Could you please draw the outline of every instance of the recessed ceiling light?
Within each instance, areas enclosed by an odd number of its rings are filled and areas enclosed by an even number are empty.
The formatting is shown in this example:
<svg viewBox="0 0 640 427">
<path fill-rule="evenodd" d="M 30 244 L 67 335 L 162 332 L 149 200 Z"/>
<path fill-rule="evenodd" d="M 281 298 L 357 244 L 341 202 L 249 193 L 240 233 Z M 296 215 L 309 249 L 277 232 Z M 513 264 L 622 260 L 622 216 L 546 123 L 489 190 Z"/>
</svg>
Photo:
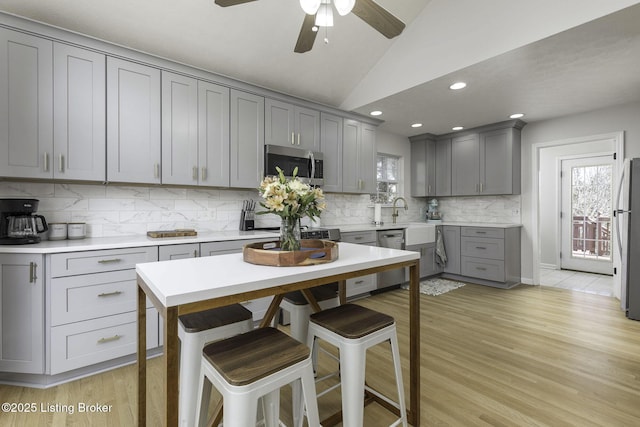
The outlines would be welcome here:
<svg viewBox="0 0 640 427">
<path fill-rule="evenodd" d="M 422 127 L 422 123 L 415 123 L 410 126 L 413 128 L 417 128 Z"/>
<path fill-rule="evenodd" d="M 464 129 L 464 127 L 460 126 L 456 126 L 451 129 L 454 131 L 458 131 Z"/>
<path fill-rule="evenodd" d="M 382 114 L 382 112 L 378 110 L 374 110 L 376 111 L 371 111 L 370 114 L 372 116 L 378 116 Z"/>
<path fill-rule="evenodd" d="M 464 82 L 457 82 L 450 85 L 449 88 L 453 90 L 459 90 L 464 88 L 468 85 Z"/>
<path fill-rule="evenodd" d="M 524 114 L 522 113 L 515 113 L 511 115 L 510 114 L 510 118 L 515 119 L 524 117 Z"/>
</svg>

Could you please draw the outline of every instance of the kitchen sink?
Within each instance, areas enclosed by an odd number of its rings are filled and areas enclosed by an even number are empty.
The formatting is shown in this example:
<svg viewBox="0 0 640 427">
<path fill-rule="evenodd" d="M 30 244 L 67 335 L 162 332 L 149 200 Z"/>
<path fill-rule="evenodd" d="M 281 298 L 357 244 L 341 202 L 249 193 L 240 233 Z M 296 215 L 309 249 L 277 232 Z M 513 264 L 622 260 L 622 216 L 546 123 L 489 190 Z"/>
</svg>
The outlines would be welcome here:
<svg viewBox="0 0 640 427">
<path fill-rule="evenodd" d="M 417 245 L 421 244 L 430 243 L 434 243 L 436 234 L 436 225 L 419 222 L 416 222 L 414 223 L 409 223 L 405 230 L 405 246 Z"/>
</svg>

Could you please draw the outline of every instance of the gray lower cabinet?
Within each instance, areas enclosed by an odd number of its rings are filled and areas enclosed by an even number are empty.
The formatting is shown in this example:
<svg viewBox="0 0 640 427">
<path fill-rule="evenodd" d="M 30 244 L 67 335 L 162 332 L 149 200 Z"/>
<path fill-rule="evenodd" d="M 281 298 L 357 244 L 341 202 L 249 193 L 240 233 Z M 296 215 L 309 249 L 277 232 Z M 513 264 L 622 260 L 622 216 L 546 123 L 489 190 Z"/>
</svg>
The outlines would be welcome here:
<svg viewBox="0 0 640 427">
<path fill-rule="evenodd" d="M 135 354 L 137 350 L 137 286 L 135 268 L 136 263 L 158 261 L 158 250 L 156 246 L 148 247 L 63 253 L 47 255 L 47 305 L 50 309 L 50 326 L 46 340 L 47 357 L 49 361 L 47 374 L 54 375 Z M 158 348 L 158 313 L 147 299 L 147 348 Z"/>
<path fill-rule="evenodd" d="M 232 89 L 230 95 L 231 111 L 230 126 L 230 187 L 249 188 L 257 188 L 263 178 L 264 164 L 264 117 L 265 105 L 264 97 Z"/>
<path fill-rule="evenodd" d="M 44 346 L 44 264 L 42 255 L 14 254 L 0 254 L 0 372 L 43 374 L 45 369 L 44 356 L 45 351 Z"/>
<path fill-rule="evenodd" d="M 372 291 L 377 290 L 377 274 L 370 274 L 346 280 L 346 297 L 349 298 L 356 297 L 362 295 L 367 295 Z M 357 232 L 345 232 L 341 233 L 341 241 L 343 242 L 367 245 L 372 246 L 377 246 L 377 238 L 376 231 L 361 231 Z"/>
<path fill-rule="evenodd" d="M 161 79 L 159 69 L 112 57 L 107 57 L 107 181 L 160 184 L 161 180 Z"/>
<path fill-rule="evenodd" d="M 461 226 L 444 226 L 441 226 L 441 230 L 446 254 L 447 258 L 447 262 L 443 269 L 443 273 L 460 274 L 460 232 Z"/>
<path fill-rule="evenodd" d="M 405 250 L 419 252 L 420 254 L 419 264 L 420 272 L 420 278 L 424 278 L 436 275 L 443 271 L 441 266 L 436 261 L 435 250 L 436 246 L 435 243 L 428 243 L 426 244 L 406 246 Z M 405 280 L 409 282 L 409 273 L 408 269 L 405 269 Z"/>
<path fill-rule="evenodd" d="M 497 227 L 460 227 L 459 253 L 454 254 L 459 257 L 459 272 L 445 269 L 445 273 L 461 276 L 476 283 L 503 288 L 508 288 L 520 283 L 521 277 L 520 254 L 520 227 L 501 228 Z M 454 251 L 447 248 L 447 256 L 451 259 Z"/>
</svg>

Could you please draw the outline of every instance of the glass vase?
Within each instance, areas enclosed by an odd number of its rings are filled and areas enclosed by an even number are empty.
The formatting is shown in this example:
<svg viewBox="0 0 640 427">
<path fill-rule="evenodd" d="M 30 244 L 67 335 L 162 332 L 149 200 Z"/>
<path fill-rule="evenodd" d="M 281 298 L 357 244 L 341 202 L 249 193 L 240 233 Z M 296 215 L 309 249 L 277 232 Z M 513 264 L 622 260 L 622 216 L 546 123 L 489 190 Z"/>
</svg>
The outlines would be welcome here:
<svg viewBox="0 0 640 427">
<path fill-rule="evenodd" d="M 286 251 L 293 251 L 300 250 L 301 244 L 300 221 L 296 218 L 282 218 L 280 230 L 280 237 L 281 245 L 280 243 L 281 250 Z"/>
</svg>

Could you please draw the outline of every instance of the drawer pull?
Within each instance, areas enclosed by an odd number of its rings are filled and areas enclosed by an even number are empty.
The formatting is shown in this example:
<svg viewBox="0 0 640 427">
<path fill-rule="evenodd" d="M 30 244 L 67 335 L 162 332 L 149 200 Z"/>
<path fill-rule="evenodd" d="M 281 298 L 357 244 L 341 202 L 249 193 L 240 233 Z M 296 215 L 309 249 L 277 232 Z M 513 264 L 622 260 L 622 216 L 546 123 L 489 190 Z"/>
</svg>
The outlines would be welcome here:
<svg viewBox="0 0 640 427">
<path fill-rule="evenodd" d="M 486 231 L 477 231 L 474 233 L 479 234 L 486 234 Z"/>
<path fill-rule="evenodd" d="M 477 246 L 474 248 L 482 250 L 486 250 L 488 248 L 484 247 Z"/>
<path fill-rule="evenodd" d="M 103 297 L 114 296 L 119 295 L 123 293 L 123 291 L 113 291 L 115 292 L 102 293 L 98 294 L 98 297 Z"/>
<path fill-rule="evenodd" d="M 476 267 L 476 269 L 482 271 L 486 271 L 487 269 L 483 267 Z"/>
<path fill-rule="evenodd" d="M 358 237 L 354 237 L 354 240 L 361 240 L 364 238 L 361 236 L 356 236 Z"/>
<path fill-rule="evenodd" d="M 353 283 L 356 284 L 356 285 L 364 283 L 364 280 L 359 280 Z"/>
<path fill-rule="evenodd" d="M 119 262 L 123 260 L 119 258 L 115 258 L 111 259 L 100 260 L 97 262 L 101 264 L 114 263 Z"/>
<path fill-rule="evenodd" d="M 118 335 L 113 335 L 115 336 L 104 338 L 102 338 L 97 341 L 98 344 L 102 344 L 110 342 L 119 340 L 122 336 Z"/>
</svg>

